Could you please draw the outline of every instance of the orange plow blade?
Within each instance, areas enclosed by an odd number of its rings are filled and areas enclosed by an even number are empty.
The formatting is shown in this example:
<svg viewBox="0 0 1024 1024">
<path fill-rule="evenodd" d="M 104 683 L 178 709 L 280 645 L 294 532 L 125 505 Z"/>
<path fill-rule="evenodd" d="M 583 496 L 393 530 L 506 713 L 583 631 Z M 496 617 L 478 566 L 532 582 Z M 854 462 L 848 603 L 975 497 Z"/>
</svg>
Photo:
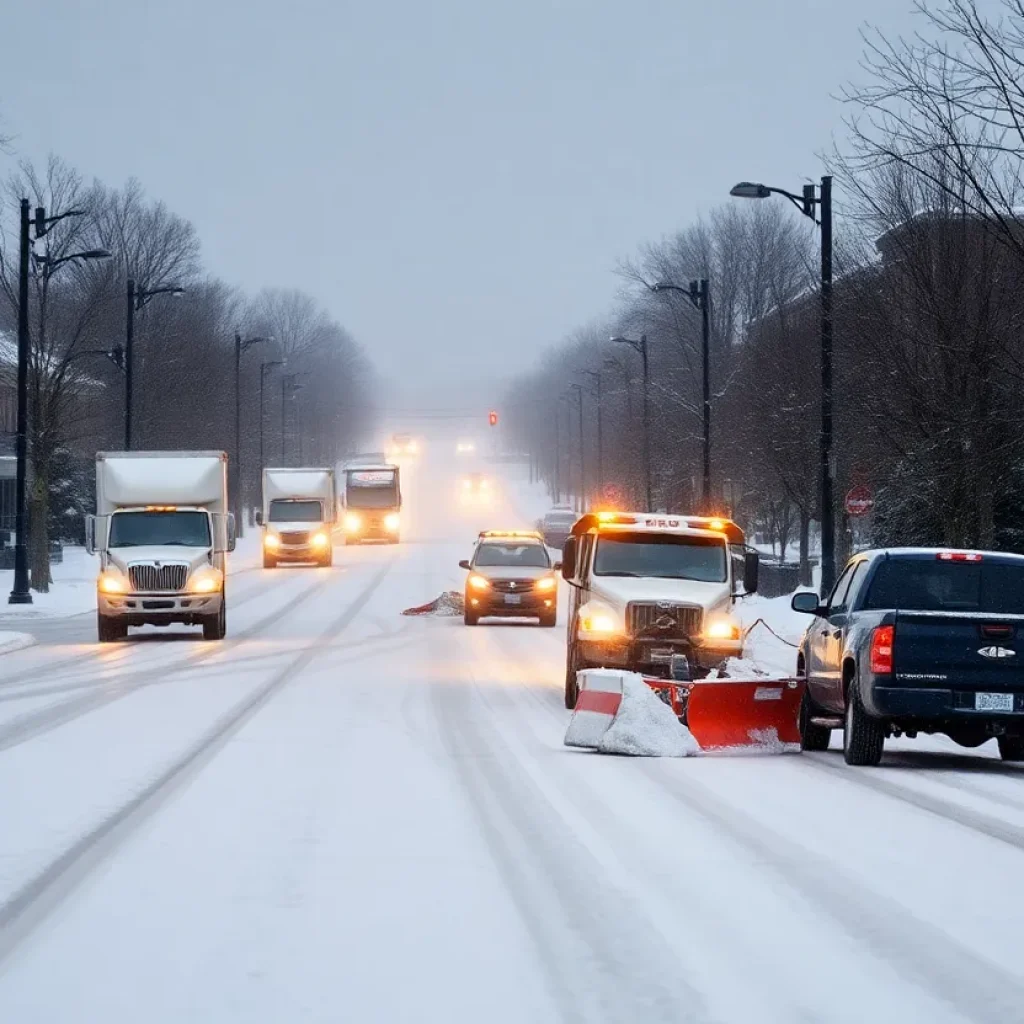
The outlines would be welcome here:
<svg viewBox="0 0 1024 1024">
<path fill-rule="evenodd" d="M 799 750 L 800 738 L 798 719 L 804 683 L 796 679 L 721 679 L 680 682 L 647 678 L 648 685 L 660 692 L 687 726 L 703 751 L 751 748 L 766 752 L 784 752 L 787 748 Z"/>
</svg>

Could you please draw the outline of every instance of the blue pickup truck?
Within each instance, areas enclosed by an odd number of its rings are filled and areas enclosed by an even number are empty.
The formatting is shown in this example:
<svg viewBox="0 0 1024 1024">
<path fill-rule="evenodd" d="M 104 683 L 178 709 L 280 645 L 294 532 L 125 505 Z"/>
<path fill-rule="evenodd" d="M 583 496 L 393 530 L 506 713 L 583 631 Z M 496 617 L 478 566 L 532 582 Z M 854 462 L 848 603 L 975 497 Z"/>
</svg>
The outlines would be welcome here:
<svg viewBox="0 0 1024 1024">
<path fill-rule="evenodd" d="M 803 636 L 798 655 L 798 672 L 807 682 L 800 720 L 803 749 L 826 750 L 834 728 L 842 727 L 845 762 L 854 765 L 878 765 L 887 736 L 944 733 L 960 745 L 973 748 L 994 737 L 1004 761 L 1024 761 L 1024 556 L 1004 553 L 926 549 L 886 549 L 860 553 L 849 561 L 825 604 L 809 591 L 795 594 L 791 607 L 816 617 Z"/>
</svg>

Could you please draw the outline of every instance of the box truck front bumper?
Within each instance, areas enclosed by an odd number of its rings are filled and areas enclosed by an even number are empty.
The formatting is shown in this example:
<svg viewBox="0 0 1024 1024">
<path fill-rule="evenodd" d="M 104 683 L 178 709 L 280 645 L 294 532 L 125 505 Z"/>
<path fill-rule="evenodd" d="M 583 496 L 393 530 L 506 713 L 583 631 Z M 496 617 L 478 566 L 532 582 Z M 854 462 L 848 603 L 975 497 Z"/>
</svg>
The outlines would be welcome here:
<svg viewBox="0 0 1024 1024">
<path fill-rule="evenodd" d="M 104 616 L 117 619 L 129 625 L 199 624 L 207 617 L 219 613 L 223 600 L 223 591 L 207 594 L 177 593 L 127 594 L 110 595 L 100 592 L 97 597 L 99 613 Z"/>
</svg>

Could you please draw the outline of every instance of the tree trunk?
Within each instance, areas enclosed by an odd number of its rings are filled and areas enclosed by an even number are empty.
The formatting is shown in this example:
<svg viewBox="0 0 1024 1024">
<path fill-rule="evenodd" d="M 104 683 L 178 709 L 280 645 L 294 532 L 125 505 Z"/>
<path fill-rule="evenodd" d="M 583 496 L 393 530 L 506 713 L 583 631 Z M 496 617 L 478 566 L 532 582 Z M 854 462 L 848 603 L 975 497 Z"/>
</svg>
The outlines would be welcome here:
<svg viewBox="0 0 1024 1024">
<path fill-rule="evenodd" d="M 29 501 L 29 559 L 31 578 L 31 589 L 40 593 L 47 593 L 52 579 L 50 571 L 48 521 L 48 502 L 49 466 L 35 466 Z"/>
<path fill-rule="evenodd" d="M 799 542 L 799 578 L 801 586 L 812 586 L 812 575 L 809 555 L 810 541 L 810 528 L 811 518 L 808 506 L 800 505 Z"/>
</svg>

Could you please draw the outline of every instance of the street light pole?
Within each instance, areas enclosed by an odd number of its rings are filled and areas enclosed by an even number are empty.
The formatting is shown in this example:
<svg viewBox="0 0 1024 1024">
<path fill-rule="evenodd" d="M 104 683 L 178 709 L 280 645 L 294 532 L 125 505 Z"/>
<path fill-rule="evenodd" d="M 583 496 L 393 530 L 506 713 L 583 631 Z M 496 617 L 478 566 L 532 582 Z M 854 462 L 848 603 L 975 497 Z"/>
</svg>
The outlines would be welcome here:
<svg viewBox="0 0 1024 1024">
<path fill-rule="evenodd" d="M 603 458 L 603 427 L 602 404 L 602 374 L 598 371 L 585 371 L 588 376 L 595 381 L 595 389 L 597 417 L 597 491 L 599 496 L 603 493 L 604 481 Z"/>
<path fill-rule="evenodd" d="M 281 461 L 283 466 L 286 462 L 286 400 L 289 393 L 292 395 L 303 387 L 295 382 L 301 374 L 297 373 L 282 375 L 281 388 Z"/>
<path fill-rule="evenodd" d="M 241 490 L 243 481 L 242 466 L 241 421 L 241 402 L 240 398 L 241 382 L 241 355 L 255 344 L 263 343 L 266 339 L 259 337 L 243 339 L 240 333 L 236 331 L 235 336 L 235 439 L 233 505 L 235 513 L 236 531 L 240 537 L 244 534 L 244 521 Z"/>
<path fill-rule="evenodd" d="M 650 404 L 649 399 L 650 383 L 648 347 L 648 340 L 646 334 L 642 334 L 639 340 L 616 336 L 610 340 L 614 343 L 628 344 L 641 355 L 643 372 L 643 422 L 644 426 L 643 437 L 643 453 L 646 487 L 646 497 L 647 511 L 653 511 L 650 439 Z"/>
<path fill-rule="evenodd" d="M 833 438 L 833 411 L 834 405 L 833 382 L 833 234 L 832 175 L 823 175 L 817 192 L 813 184 L 805 185 L 800 196 L 786 190 L 751 182 L 739 182 L 729 193 L 738 198 L 765 199 L 776 193 L 788 199 L 807 217 L 819 224 L 821 232 L 820 378 L 821 384 L 821 401 L 819 439 L 821 554 L 821 592 L 826 595 L 833 586 L 836 574 L 835 549 Z M 816 206 L 819 219 L 814 218 Z"/>
<path fill-rule="evenodd" d="M 28 303 L 30 240 L 30 204 L 28 199 L 22 199 L 20 210 L 18 341 L 16 465 L 15 564 L 13 589 L 9 597 L 9 604 L 32 604 L 33 600 L 29 588 L 27 545 L 27 507 L 26 482 L 27 478 L 28 380 L 30 345 L 28 314 Z"/>
<path fill-rule="evenodd" d="M 688 289 L 665 281 L 649 286 L 654 293 L 677 292 L 686 296 L 702 316 L 702 470 L 701 513 L 706 516 L 712 514 L 711 453 L 711 396 L 710 373 L 710 292 L 708 279 L 690 280 Z"/>
<path fill-rule="evenodd" d="M 270 368 L 283 365 L 283 360 L 262 361 L 260 371 L 260 474 L 265 468 L 265 451 L 264 447 L 265 425 L 265 387 L 266 371 Z"/>
<path fill-rule="evenodd" d="M 186 290 L 178 285 L 165 286 L 151 289 L 137 287 L 135 279 L 130 277 L 127 282 L 126 344 L 124 357 L 125 365 L 125 390 L 124 445 L 126 451 L 130 451 L 132 447 L 133 414 L 134 332 L 134 323 L 135 313 L 139 310 L 154 296 L 161 294 L 168 294 L 179 296 Z"/>
<path fill-rule="evenodd" d="M 578 403 L 578 419 L 580 462 L 580 512 L 585 512 L 587 507 L 587 484 L 585 466 L 584 408 L 583 387 L 580 383 L 571 383 L 568 389 L 575 391 Z"/>
</svg>

